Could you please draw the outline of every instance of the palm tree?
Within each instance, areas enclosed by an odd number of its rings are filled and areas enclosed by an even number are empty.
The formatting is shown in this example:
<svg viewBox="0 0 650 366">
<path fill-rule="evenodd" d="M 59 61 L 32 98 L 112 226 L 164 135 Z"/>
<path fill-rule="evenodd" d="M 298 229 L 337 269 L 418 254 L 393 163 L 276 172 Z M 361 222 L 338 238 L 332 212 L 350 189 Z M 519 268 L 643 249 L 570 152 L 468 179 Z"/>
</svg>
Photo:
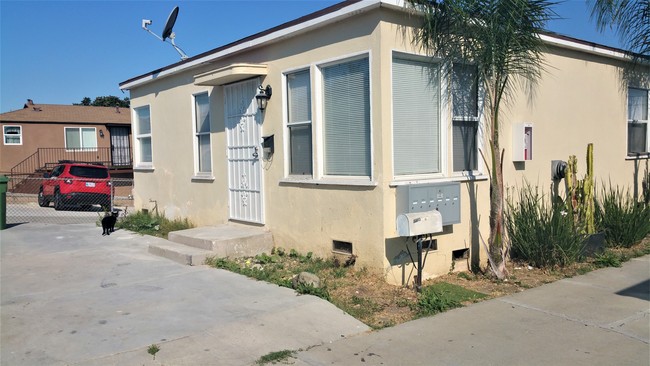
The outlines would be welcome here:
<svg viewBox="0 0 650 366">
<path fill-rule="evenodd" d="M 488 251 L 488 258 L 492 272 L 500 279 L 506 278 L 508 274 L 505 265 L 509 249 L 504 240 L 504 215 L 503 154 L 499 140 L 501 124 L 500 113 L 506 102 L 512 97 L 521 81 L 529 93 L 540 77 L 544 66 L 542 54 L 543 43 L 539 35 L 544 29 L 546 22 L 556 16 L 551 7 L 554 3 L 544 0 L 409 0 L 414 9 L 423 15 L 422 25 L 415 31 L 413 41 L 423 49 L 441 59 L 446 65 L 443 70 L 452 70 L 452 63 L 475 64 L 478 70 L 478 81 L 484 91 L 484 111 L 489 142 L 490 205 Z"/>
<path fill-rule="evenodd" d="M 603 31 L 608 28 L 614 29 L 626 48 L 636 54 L 646 56 L 650 56 L 650 1 L 646 0 L 589 0 L 592 9 L 591 14 L 592 19 L 595 19 L 598 30 Z"/>
</svg>

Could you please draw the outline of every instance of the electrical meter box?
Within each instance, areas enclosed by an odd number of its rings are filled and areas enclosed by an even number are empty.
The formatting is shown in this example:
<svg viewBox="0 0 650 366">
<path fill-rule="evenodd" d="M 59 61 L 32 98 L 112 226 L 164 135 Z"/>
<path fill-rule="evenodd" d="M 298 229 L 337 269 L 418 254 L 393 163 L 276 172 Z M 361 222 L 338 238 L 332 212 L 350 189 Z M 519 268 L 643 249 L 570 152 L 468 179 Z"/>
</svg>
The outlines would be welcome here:
<svg viewBox="0 0 650 366">
<path fill-rule="evenodd" d="M 398 186 L 397 191 L 397 214 L 424 212 L 436 210 L 440 213 L 443 226 L 461 223 L 460 210 L 460 183 L 456 182 L 446 182 L 444 183 L 422 184 Z"/>
<path fill-rule="evenodd" d="M 408 213 L 398 215 L 396 223 L 398 235 L 402 237 L 410 237 L 435 233 L 441 232 L 443 231 L 442 220 L 442 216 L 439 211 L 433 210 L 424 212 Z"/>
</svg>

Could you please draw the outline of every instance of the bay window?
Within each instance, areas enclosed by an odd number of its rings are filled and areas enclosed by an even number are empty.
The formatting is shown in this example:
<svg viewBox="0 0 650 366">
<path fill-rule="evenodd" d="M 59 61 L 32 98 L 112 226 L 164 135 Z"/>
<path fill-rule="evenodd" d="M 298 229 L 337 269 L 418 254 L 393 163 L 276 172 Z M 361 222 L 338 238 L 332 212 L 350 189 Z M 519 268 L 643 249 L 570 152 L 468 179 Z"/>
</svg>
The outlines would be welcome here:
<svg viewBox="0 0 650 366">
<path fill-rule="evenodd" d="M 433 64 L 428 60 L 418 60 L 407 58 L 393 57 L 393 154 L 394 176 L 441 173 L 440 123 L 440 77 L 439 65 Z"/>
<path fill-rule="evenodd" d="M 333 65 L 328 65 L 321 68 L 323 88 L 323 128 L 324 174 L 331 176 L 346 176 L 371 177 L 370 108 L 369 58 L 365 57 Z"/>
<path fill-rule="evenodd" d="M 478 95 L 478 75 L 476 66 L 464 64 L 454 64 L 452 74 L 452 103 L 453 117 L 452 136 L 453 172 L 474 171 L 478 169 L 478 155 L 477 138 L 479 122 Z"/>
</svg>

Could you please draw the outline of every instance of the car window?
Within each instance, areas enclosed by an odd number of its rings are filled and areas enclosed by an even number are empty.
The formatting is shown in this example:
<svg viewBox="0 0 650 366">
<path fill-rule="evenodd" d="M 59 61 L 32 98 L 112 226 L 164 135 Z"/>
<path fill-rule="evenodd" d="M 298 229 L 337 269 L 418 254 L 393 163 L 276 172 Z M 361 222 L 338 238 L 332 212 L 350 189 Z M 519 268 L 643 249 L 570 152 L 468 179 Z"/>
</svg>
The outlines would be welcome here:
<svg viewBox="0 0 650 366">
<path fill-rule="evenodd" d="M 51 176 L 56 177 L 60 175 L 63 171 L 64 170 L 64 166 L 58 166 L 53 169 Z"/>
<path fill-rule="evenodd" d="M 86 178 L 100 178 L 100 179 L 108 177 L 108 170 L 103 168 L 94 167 L 88 166 L 71 166 L 70 169 L 70 174 L 76 176 Z"/>
</svg>

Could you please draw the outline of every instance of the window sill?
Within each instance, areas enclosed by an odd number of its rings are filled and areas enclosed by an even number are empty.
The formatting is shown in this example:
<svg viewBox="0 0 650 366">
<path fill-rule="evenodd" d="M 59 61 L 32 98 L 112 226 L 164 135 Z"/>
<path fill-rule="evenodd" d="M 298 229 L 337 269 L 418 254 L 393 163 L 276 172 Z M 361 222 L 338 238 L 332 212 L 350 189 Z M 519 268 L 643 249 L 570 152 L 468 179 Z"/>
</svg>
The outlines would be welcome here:
<svg viewBox="0 0 650 366">
<path fill-rule="evenodd" d="M 211 182 L 215 180 L 215 178 L 214 176 L 202 175 L 194 175 L 196 176 L 192 176 L 191 179 L 192 181 L 203 182 Z"/>
<path fill-rule="evenodd" d="M 133 168 L 134 172 L 152 172 L 156 169 L 152 166 L 136 166 Z"/>
<path fill-rule="evenodd" d="M 288 177 L 280 180 L 280 184 L 294 184 L 298 185 L 302 184 L 309 185 L 323 185 L 346 186 L 376 187 L 378 185 L 375 181 L 358 179 L 359 180 L 351 179 L 334 179 L 330 178 L 322 179 L 315 179 L 312 177 Z"/>
<path fill-rule="evenodd" d="M 407 180 L 395 180 L 389 183 L 389 187 L 394 187 L 406 185 L 433 183 L 459 182 L 482 181 L 486 181 L 490 178 L 486 175 L 456 175 L 451 177 L 439 178 L 411 179 Z"/>
</svg>

